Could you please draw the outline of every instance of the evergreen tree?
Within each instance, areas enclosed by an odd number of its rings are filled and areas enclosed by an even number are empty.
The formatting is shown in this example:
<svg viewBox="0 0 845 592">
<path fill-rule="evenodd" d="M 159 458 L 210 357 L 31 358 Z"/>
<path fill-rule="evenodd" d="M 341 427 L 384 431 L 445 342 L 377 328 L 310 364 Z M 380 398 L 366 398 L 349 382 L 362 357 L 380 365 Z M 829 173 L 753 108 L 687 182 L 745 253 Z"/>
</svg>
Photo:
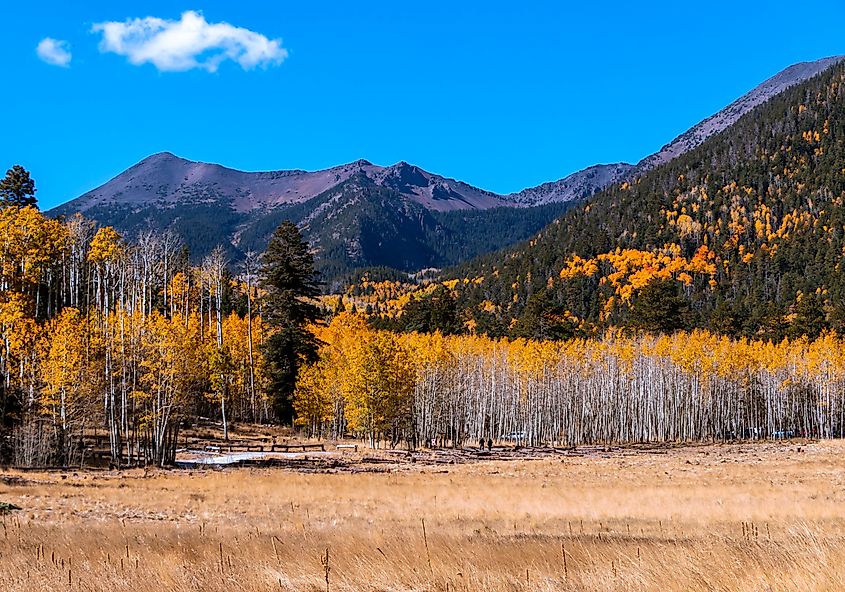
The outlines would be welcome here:
<svg viewBox="0 0 845 592">
<path fill-rule="evenodd" d="M 507 337 L 509 333 L 508 327 L 501 315 L 494 312 L 489 312 L 484 310 L 474 309 L 470 311 L 471 319 L 475 324 L 475 333 L 479 335 L 485 335 L 495 339 Z"/>
<path fill-rule="evenodd" d="M 770 302 L 761 305 L 754 309 L 745 324 L 744 332 L 747 336 L 773 342 L 780 342 L 786 335 L 786 331 L 787 325 L 784 320 L 785 313 L 782 307 L 778 303 Z"/>
<path fill-rule="evenodd" d="M 642 288 L 633 303 L 628 318 L 628 326 L 636 330 L 648 332 L 673 332 L 684 328 L 686 316 L 689 308 L 684 298 L 680 295 L 675 282 L 669 279 L 665 280 L 656 279 L 651 281 Z"/>
<path fill-rule="evenodd" d="M 829 322 L 831 330 L 835 331 L 840 335 L 845 335 L 845 300 L 838 298 L 833 300 L 829 317 Z"/>
<path fill-rule="evenodd" d="M 720 300 L 717 304 L 710 318 L 710 328 L 715 332 L 726 335 L 737 336 L 741 334 L 742 330 L 742 320 L 747 315 L 740 306 L 733 302 L 725 300 Z"/>
<path fill-rule="evenodd" d="M 445 286 L 438 285 L 431 294 L 418 298 L 412 298 L 403 311 L 399 324 L 402 330 L 410 332 L 432 333 L 438 331 L 445 336 L 459 333 L 461 329 L 461 324 L 458 317 L 456 300 Z"/>
<path fill-rule="evenodd" d="M 815 292 L 802 295 L 795 307 L 795 316 L 789 328 L 788 333 L 789 337 L 794 338 L 805 336 L 811 339 L 816 339 L 827 327 L 826 314 L 822 303 L 819 297 Z"/>
<path fill-rule="evenodd" d="M 0 182 L 0 207 L 16 206 L 17 207 L 36 206 L 37 201 L 35 197 L 36 191 L 34 181 L 31 177 L 29 172 L 20 165 L 15 165 L 7 171 L 6 175 Z"/>
<path fill-rule="evenodd" d="M 284 422 L 291 422 L 293 418 L 293 395 L 299 370 L 303 364 L 316 361 L 319 343 L 307 326 L 319 319 L 319 310 L 313 301 L 320 293 L 314 270 L 313 257 L 296 226 L 286 220 L 275 231 L 264 254 L 260 282 L 266 293 L 263 304 L 263 312 L 268 323 L 275 329 L 275 333 L 267 340 L 263 351 L 272 384 L 271 392 L 277 417 Z"/>
<path fill-rule="evenodd" d="M 566 318 L 564 307 L 555 302 L 552 293 L 548 290 L 543 289 L 531 295 L 513 330 L 513 336 L 519 338 L 546 340 L 547 339 L 559 340 L 572 338 L 577 328 Z"/>
</svg>

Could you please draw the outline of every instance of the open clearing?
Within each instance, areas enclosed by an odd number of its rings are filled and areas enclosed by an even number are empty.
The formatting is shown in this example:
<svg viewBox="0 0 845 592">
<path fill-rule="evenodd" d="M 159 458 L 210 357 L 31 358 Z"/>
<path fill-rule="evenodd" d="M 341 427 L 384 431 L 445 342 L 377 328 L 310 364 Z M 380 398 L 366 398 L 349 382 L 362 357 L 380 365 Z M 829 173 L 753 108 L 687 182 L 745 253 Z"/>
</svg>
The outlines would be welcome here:
<svg viewBox="0 0 845 592">
<path fill-rule="evenodd" d="M 307 473 L 285 469 L 253 469 L 40 473 L 11 471 L 0 474 L 0 499 L 23 508 L 5 517 L 0 538 L 0 589 L 9 591 L 88 590 L 92 591 L 377 590 L 537 590 L 845 590 L 845 441 L 804 441 L 601 451 L 531 460 L 478 460 L 467 464 L 399 463 L 382 472 Z M 328 548 L 329 584 L 324 564 Z"/>
</svg>

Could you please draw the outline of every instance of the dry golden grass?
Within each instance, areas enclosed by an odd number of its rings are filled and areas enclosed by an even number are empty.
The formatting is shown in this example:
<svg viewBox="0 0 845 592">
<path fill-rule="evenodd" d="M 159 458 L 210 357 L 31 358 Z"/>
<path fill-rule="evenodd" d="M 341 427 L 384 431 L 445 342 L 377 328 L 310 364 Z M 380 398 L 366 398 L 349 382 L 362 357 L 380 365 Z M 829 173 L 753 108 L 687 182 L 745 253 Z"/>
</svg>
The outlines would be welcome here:
<svg viewBox="0 0 845 592">
<path fill-rule="evenodd" d="M 275 470 L 237 470 L 197 472 L 38 474 L 18 474 L 29 483 L 0 484 L 0 497 L 25 509 L 6 517 L 0 539 L 0 590 L 31 592 L 61 590 L 146 591 L 326 590 L 323 556 L 329 548 L 329 590 L 492 590 L 496 591 L 607 590 L 845 590 L 845 442 L 802 443 L 793 443 L 689 447 L 664 452 L 635 452 L 537 461 L 505 461 L 443 467 L 416 467 L 390 474 L 304 474 Z"/>
</svg>

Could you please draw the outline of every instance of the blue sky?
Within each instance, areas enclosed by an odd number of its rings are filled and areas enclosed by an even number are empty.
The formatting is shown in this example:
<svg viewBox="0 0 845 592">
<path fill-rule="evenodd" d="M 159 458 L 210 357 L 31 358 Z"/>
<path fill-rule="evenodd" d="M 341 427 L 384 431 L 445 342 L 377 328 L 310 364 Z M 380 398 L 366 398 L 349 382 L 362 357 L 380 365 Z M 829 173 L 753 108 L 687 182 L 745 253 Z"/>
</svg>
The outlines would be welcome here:
<svg viewBox="0 0 845 592">
<path fill-rule="evenodd" d="M 184 157 L 249 170 L 296 168 L 319 169 L 361 158 L 385 165 L 403 160 L 499 193 L 554 180 L 598 162 L 635 162 L 789 64 L 845 52 L 845 2 L 593 2 L 574 5 L 565 2 L 429 1 L 388 2 L 251 1 L 127 2 L 113 1 L 19 3 L 6 17 L 0 52 L 7 87 L 0 97 L 4 117 L 0 167 L 21 163 L 35 176 L 41 207 L 47 209 L 93 188 L 151 153 L 167 150 Z M 197 38 L 184 40 L 182 13 L 196 10 L 201 32 Z"/>
</svg>

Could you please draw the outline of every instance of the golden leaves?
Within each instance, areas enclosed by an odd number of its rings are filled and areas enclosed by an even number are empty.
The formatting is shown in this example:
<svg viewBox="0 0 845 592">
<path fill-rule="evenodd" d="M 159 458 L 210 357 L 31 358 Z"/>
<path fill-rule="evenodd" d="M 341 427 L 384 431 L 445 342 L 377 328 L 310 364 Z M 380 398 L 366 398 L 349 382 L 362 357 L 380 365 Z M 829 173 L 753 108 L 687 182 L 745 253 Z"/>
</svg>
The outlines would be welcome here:
<svg viewBox="0 0 845 592">
<path fill-rule="evenodd" d="M 1 283 L 7 285 L 36 284 L 40 279 L 43 272 L 57 262 L 68 247 L 68 230 L 56 220 L 43 216 L 36 208 L 29 206 L 24 208 L 12 207 L 0 209 L 0 277 Z"/>
<path fill-rule="evenodd" d="M 438 336 L 419 336 L 429 344 L 415 349 L 418 356 L 416 363 L 399 335 L 371 330 L 360 316 L 342 312 L 325 328 L 317 329 L 317 335 L 322 342 L 319 362 L 306 367 L 297 382 L 294 405 L 300 425 L 316 425 L 330 420 L 335 409 L 342 409 L 349 428 L 373 436 L 388 430 L 392 423 L 407 418 L 418 365 L 436 362 L 443 349 L 437 347 Z"/>
<path fill-rule="evenodd" d="M 593 277 L 598 271 L 598 262 L 594 259 L 584 259 L 574 254 L 567 262 L 559 274 L 560 280 L 566 280 L 581 276 L 584 277 Z"/>
<path fill-rule="evenodd" d="M 93 263 L 102 263 L 115 261 L 121 257 L 124 251 L 122 237 L 117 233 L 113 227 L 107 226 L 99 229 L 92 240 L 88 256 L 88 260 Z"/>
<path fill-rule="evenodd" d="M 685 285 L 691 285 L 697 277 L 707 277 L 712 281 L 716 273 L 716 254 L 703 244 L 689 260 L 680 255 L 680 246 L 675 244 L 666 244 L 663 249 L 648 251 L 633 249 L 618 249 L 614 252 L 606 253 L 592 259 L 584 259 L 576 255 L 568 260 L 558 276 L 565 281 L 580 277 L 592 277 L 599 275 L 599 283 L 609 285 L 613 288 L 615 297 L 605 301 L 604 316 L 608 315 L 616 303 L 629 303 L 637 291 L 656 279 L 674 279 Z M 713 283 L 707 282 L 712 287 Z"/>
</svg>

